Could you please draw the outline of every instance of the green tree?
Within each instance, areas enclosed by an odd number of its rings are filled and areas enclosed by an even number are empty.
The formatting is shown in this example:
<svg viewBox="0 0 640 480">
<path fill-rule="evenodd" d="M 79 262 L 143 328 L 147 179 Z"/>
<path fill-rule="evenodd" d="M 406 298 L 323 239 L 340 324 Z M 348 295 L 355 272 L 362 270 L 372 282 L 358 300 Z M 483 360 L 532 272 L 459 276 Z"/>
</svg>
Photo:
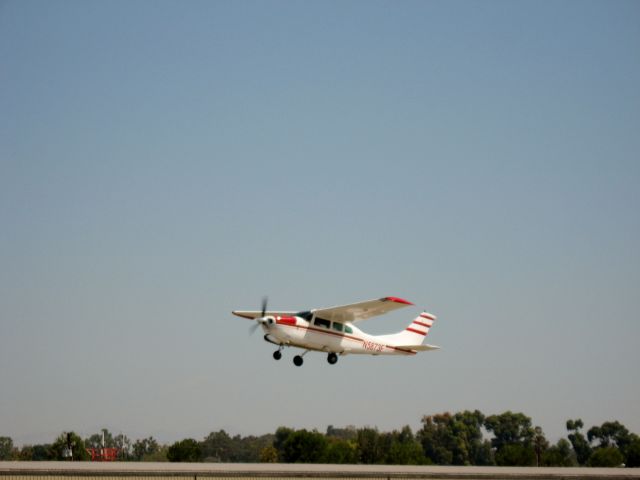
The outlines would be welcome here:
<svg viewBox="0 0 640 480">
<path fill-rule="evenodd" d="M 536 457 L 535 452 L 531 444 L 527 445 L 523 444 L 504 444 L 495 452 L 495 461 L 498 466 L 536 466 Z"/>
<path fill-rule="evenodd" d="M 10 437 L 4 436 L 0 436 L 0 460 L 11 460 L 13 456 L 13 441 Z"/>
<path fill-rule="evenodd" d="M 489 465 L 493 463 L 491 456 L 491 447 L 489 443 L 483 440 L 482 428 L 485 418 L 481 412 L 477 410 L 460 412 L 455 414 L 445 413 L 422 417 L 423 427 L 417 433 L 417 437 L 422 445 L 425 456 L 430 459 L 433 463 L 445 465 Z"/>
<path fill-rule="evenodd" d="M 171 462 L 198 462 L 202 459 L 201 454 L 200 446 L 196 440 L 189 438 L 176 442 L 170 446 L 167 452 L 167 459 Z"/>
<path fill-rule="evenodd" d="M 569 433 L 568 437 L 576 456 L 577 463 L 580 465 L 585 465 L 591 455 L 592 451 L 590 444 L 580 430 L 584 426 L 581 419 L 574 420 L 568 420 L 566 423 L 566 427 L 568 431 L 574 433 Z"/>
<path fill-rule="evenodd" d="M 492 445 L 496 448 L 495 457 L 496 464 L 502 466 L 530 466 L 536 464 L 536 456 L 533 441 L 535 432 L 531 425 L 531 418 L 521 413 L 515 413 L 508 411 L 498 415 L 493 415 L 486 418 L 484 424 L 486 429 L 494 434 L 492 441 Z"/>
<path fill-rule="evenodd" d="M 358 450 L 356 442 L 352 440 L 347 440 L 339 438 L 330 437 L 323 457 L 322 459 L 322 463 L 336 464 L 354 464 L 358 462 Z"/>
<path fill-rule="evenodd" d="M 394 431 L 389 434 L 384 435 L 388 440 L 388 447 L 384 449 L 387 453 L 384 463 L 395 465 L 419 465 L 427 463 L 427 459 L 424 455 L 421 444 L 416 439 L 410 427 L 406 426 L 400 431 Z"/>
<path fill-rule="evenodd" d="M 493 415 L 486 418 L 484 424 L 488 431 L 493 433 L 492 445 L 498 449 L 504 445 L 515 444 L 530 444 L 534 436 L 534 430 L 531 425 L 531 418 L 521 413 L 515 413 L 508 411 L 498 415 Z"/>
<path fill-rule="evenodd" d="M 223 430 L 216 432 L 211 432 L 201 443 L 202 455 L 205 461 L 212 462 L 228 462 L 233 454 L 234 447 L 232 438 Z"/>
<path fill-rule="evenodd" d="M 541 427 L 537 426 L 534 429 L 533 445 L 536 458 L 536 466 L 541 466 L 541 459 L 543 454 L 547 449 L 549 447 L 549 443 L 544 435 Z"/>
<path fill-rule="evenodd" d="M 618 448 L 610 446 L 596 448 L 588 459 L 588 465 L 592 467 L 619 467 L 624 461 L 624 457 Z"/>
<path fill-rule="evenodd" d="M 596 440 L 600 443 L 596 447 L 605 447 L 614 446 L 622 450 L 630 443 L 631 439 L 629 431 L 622 424 L 617 421 L 608 421 L 610 422 L 605 422 L 600 426 L 594 426 L 587 432 L 587 436 L 590 443 Z"/>
<path fill-rule="evenodd" d="M 142 461 L 147 462 L 165 462 L 169 461 L 167 456 L 168 454 L 169 447 L 165 445 L 160 445 L 156 451 L 146 454 L 142 457 Z"/>
<path fill-rule="evenodd" d="M 132 455 L 134 459 L 138 461 L 142 461 L 145 457 L 153 454 L 159 451 L 160 447 L 156 440 L 152 437 L 147 438 L 135 441 L 132 447 Z"/>
<path fill-rule="evenodd" d="M 277 450 L 278 454 L 278 460 L 281 462 L 285 462 L 284 457 L 284 444 L 290 435 L 294 433 L 293 429 L 286 427 L 280 427 L 276 430 L 273 442 L 273 447 Z"/>
<path fill-rule="evenodd" d="M 320 463 L 324 457 L 327 446 L 327 440 L 324 435 L 316 431 L 310 432 L 304 429 L 298 430 L 289 435 L 283 445 L 283 451 L 284 461 L 288 463 Z"/>
<path fill-rule="evenodd" d="M 542 453 L 540 464 L 541 466 L 550 467 L 568 467 L 575 466 L 577 462 L 576 461 L 574 452 L 572 451 L 571 444 L 565 439 L 560 439 L 556 445 L 551 446 Z"/>
<path fill-rule="evenodd" d="M 640 437 L 634 434 L 632 434 L 631 440 L 624 453 L 625 457 L 625 463 L 627 467 L 634 467 L 632 468 L 640 467 Z"/>
<path fill-rule="evenodd" d="M 108 429 L 104 428 L 99 432 L 94 434 L 87 438 L 86 438 L 84 442 L 87 448 L 99 448 L 103 447 L 112 448 L 116 448 L 117 446 L 114 437 Z M 103 443 L 103 438 L 104 440 L 104 446 Z"/>
<path fill-rule="evenodd" d="M 330 437 L 345 440 L 356 440 L 357 436 L 357 431 L 355 426 L 350 425 L 346 427 L 342 428 L 337 428 L 332 425 L 328 425 L 326 433 L 326 437 Z"/>
<path fill-rule="evenodd" d="M 45 461 L 54 459 L 54 454 L 51 449 L 51 445 L 45 444 L 40 444 L 36 445 L 27 445 L 23 446 L 18 455 L 19 460 L 26 461 Z"/>
<path fill-rule="evenodd" d="M 357 430 L 357 449 L 359 462 L 365 464 L 374 464 L 383 463 L 383 452 L 380 445 L 380 435 L 377 429 L 371 428 L 363 428 Z"/>
<path fill-rule="evenodd" d="M 65 451 L 70 444 L 73 455 L 73 461 L 83 461 L 90 460 L 90 455 L 86 450 L 84 442 L 75 432 L 61 433 L 49 448 L 49 459 L 56 460 L 65 460 L 69 459 L 65 455 Z"/>
<path fill-rule="evenodd" d="M 272 444 L 263 448 L 260 452 L 259 461 L 262 463 L 277 463 L 278 459 L 278 451 Z"/>
<path fill-rule="evenodd" d="M 131 440 L 124 434 L 120 433 L 113 438 L 114 447 L 118 449 L 118 458 L 124 461 L 133 460 L 133 453 Z"/>
</svg>

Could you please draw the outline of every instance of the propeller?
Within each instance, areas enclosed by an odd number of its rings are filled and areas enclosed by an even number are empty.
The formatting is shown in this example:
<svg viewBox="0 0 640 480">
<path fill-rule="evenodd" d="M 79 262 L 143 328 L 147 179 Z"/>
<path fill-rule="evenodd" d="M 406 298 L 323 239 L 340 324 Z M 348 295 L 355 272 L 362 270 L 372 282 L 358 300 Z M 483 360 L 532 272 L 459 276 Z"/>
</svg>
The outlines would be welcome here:
<svg viewBox="0 0 640 480">
<path fill-rule="evenodd" d="M 264 296 L 262 300 L 261 309 L 261 315 L 260 317 L 255 319 L 256 323 L 250 327 L 249 332 L 250 335 L 253 335 L 257 329 L 260 325 L 260 324 L 265 323 L 265 322 L 264 318 L 266 314 L 268 301 L 268 297 Z"/>
</svg>

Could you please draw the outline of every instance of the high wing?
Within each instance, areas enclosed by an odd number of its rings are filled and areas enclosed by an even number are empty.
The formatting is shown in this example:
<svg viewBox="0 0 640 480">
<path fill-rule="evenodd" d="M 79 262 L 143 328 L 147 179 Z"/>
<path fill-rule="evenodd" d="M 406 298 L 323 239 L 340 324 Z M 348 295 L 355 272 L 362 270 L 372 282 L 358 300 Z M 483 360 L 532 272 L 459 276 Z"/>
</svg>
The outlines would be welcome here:
<svg viewBox="0 0 640 480">
<path fill-rule="evenodd" d="M 377 299 L 346 305 L 313 310 L 313 313 L 318 317 L 332 321 L 343 323 L 349 322 L 353 323 L 371 318 L 375 316 L 382 315 L 401 308 L 412 305 L 412 303 L 397 297 L 385 297 Z"/>
<path fill-rule="evenodd" d="M 249 319 L 253 319 L 258 318 L 262 316 L 262 311 L 232 311 L 232 314 L 241 317 Z M 297 314 L 300 311 L 265 311 L 265 316 L 289 316 Z"/>
</svg>

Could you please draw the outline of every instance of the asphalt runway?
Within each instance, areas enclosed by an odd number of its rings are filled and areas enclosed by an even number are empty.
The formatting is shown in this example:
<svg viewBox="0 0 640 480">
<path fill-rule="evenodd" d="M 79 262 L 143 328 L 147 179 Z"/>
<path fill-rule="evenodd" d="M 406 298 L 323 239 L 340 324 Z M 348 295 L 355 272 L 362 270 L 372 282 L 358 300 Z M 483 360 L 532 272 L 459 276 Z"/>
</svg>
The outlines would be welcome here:
<svg viewBox="0 0 640 480">
<path fill-rule="evenodd" d="M 342 478 L 373 479 L 392 478 L 446 480 L 573 480 L 581 479 L 592 480 L 606 479 L 640 480 L 640 469 L 612 468 L 564 468 L 420 466 L 358 465 L 293 464 L 227 464 L 205 463 L 157 463 L 135 462 L 0 462 L 0 480 L 58 480 L 85 480 L 99 477 L 103 480 L 141 480 L 146 477 L 155 480 L 167 479 L 180 480 L 175 477 L 183 477 L 195 480 L 207 478 L 298 478 L 335 479 Z"/>
</svg>

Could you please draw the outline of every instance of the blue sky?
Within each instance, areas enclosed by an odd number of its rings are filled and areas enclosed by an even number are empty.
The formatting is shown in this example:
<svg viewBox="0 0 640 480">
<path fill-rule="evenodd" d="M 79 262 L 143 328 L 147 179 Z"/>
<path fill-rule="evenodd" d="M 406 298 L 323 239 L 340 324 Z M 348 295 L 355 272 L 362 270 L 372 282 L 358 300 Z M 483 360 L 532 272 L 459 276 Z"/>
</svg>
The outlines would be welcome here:
<svg viewBox="0 0 640 480">
<path fill-rule="evenodd" d="M 588 427 L 614 418 L 640 434 L 640 389 L 637 379 L 640 297 L 640 227 L 638 186 L 640 179 L 640 4 L 636 2 L 286 2 L 10 1 L 0 3 L 0 432 L 22 442 L 48 441 L 69 428 L 87 435 L 102 427 L 137 438 L 151 434 L 166 442 L 223 428 L 234 433 L 268 433 L 280 425 L 325 429 L 328 424 L 418 429 L 422 415 L 477 408 L 488 414 L 522 410 L 553 439 L 565 434 L 564 421 L 580 416 Z M 292 350 L 278 363 L 271 359 L 272 346 L 248 334 L 249 322 L 230 316 L 231 309 L 256 309 L 265 294 L 275 309 L 323 307 L 390 295 L 411 299 L 417 307 L 369 321 L 364 330 L 380 334 L 401 330 L 423 307 L 439 316 L 429 340 L 444 349 L 410 358 L 346 357 L 330 368 L 323 355 L 309 355 L 302 369 L 291 365 Z"/>
</svg>

